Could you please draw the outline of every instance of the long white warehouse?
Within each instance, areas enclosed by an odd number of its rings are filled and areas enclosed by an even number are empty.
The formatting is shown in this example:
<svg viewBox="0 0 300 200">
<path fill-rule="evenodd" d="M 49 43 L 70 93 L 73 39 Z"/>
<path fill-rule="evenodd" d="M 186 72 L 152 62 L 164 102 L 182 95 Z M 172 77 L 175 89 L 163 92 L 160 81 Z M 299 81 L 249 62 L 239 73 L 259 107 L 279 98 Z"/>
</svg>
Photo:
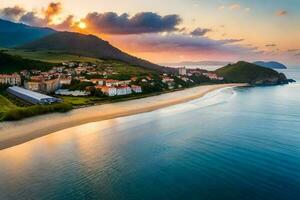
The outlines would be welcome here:
<svg viewBox="0 0 300 200">
<path fill-rule="evenodd" d="M 57 102 L 61 102 L 61 99 L 60 99 L 46 95 L 29 90 L 20 87 L 14 86 L 13 87 L 9 87 L 7 90 L 9 93 L 23 100 L 33 104 L 49 104 Z"/>
</svg>

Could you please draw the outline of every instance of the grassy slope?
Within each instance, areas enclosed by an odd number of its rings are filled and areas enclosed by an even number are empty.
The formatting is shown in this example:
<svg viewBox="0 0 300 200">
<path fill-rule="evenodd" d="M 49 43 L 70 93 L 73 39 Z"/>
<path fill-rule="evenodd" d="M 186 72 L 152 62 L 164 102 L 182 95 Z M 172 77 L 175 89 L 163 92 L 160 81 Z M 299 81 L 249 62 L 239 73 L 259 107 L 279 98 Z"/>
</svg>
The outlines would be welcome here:
<svg viewBox="0 0 300 200">
<path fill-rule="evenodd" d="M 16 56 L 10 55 L 6 53 L 0 52 L 0 73 L 11 73 L 20 71 L 24 69 L 38 69 L 45 70 L 50 69 L 50 67 L 56 65 L 53 63 L 49 63 L 35 60 L 25 59 L 19 56 Z"/>
<path fill-rule="evenodd" d="M 4 96 L 0 95 L 0 113 L 6 112 L 7 110 L 16 108 L 17 106 L 15 105 L 6 98 Z"/>
<path fill-rule="evenodd" d="M 112 67 L 114 70 L 120 74 L 127 75 L 132 75 L 134 76 L 146 73 L 150 73 L 154 71 L 152 71 L 144 68 L 134 66 L 124 63 L 120 61 L 108 60 L 103 60 L 92 58 L 67 54 L 62 53 L 53 51 L 32 51 L 28 50 L 10 49 L 2 49 L 5 53 L 10 55 L 19 56 L 23 58 L 32 60 L 36 61 L 40 61 L 48 63 L 54 63 L 52 64 L 72 61 L 83 62 L 100 63 L 106 66 Z M 5 70 L 0 68 L 0 72 L 11 71 L 9 68 L 9 70 Z"/>
<path fill-rule="evenodd" d="M 15 55 L 20 56 L 27 59 L 36 60 L 52 63 L 59 63 L 71 61 L 86 62 L 90 62 L 95 63 L 100 61 L 102 61 L 98 59 L 81 56 L 72 55 L 58 52 L 52 51 L 32 51 L 28 50 L 12 49 L 2 49 L 7 53 L 11 55 Z"/>
<path fill-rule="evenodd" d="M 225 78 L 229 81 L 233 82 L 246 83 L 250 83 L 254 82 L 258 80 L 266 79 L 276 77 L 278 77 L 278 73 L 274 70 L 258 66 L 254 64 L 241 61 L 240 62 L 226 66 L 217 70 L 216 69 L 216 73 Z"/>
</svg>

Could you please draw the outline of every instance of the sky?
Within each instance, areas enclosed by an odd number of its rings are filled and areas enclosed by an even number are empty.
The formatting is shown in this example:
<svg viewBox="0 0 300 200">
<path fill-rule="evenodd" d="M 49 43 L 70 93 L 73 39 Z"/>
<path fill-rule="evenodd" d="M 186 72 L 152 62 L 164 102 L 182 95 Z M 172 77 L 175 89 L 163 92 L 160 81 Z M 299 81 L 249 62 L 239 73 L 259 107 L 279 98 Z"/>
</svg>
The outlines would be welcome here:
<svg viewBox="0 0 300 200">
<path fill-rule="evenodd" d="M 207 60 L 228 61 L 232 62 L 240 60 L 251 61 L 263 60 L 267 61 L 272 60 L 279 61 L 291 66 L 300 65 L 300 0 L 190 0 L 80 0 L 0 0 L 0 18 L 23 23 L 34 26 L 46 26 L 63 31 L 75 31 L 87 34 L 93 34 L 98 36 L 126 52 L 156 63 L 166 63 L 188 61 L 202 61 Z"/>
</svg>

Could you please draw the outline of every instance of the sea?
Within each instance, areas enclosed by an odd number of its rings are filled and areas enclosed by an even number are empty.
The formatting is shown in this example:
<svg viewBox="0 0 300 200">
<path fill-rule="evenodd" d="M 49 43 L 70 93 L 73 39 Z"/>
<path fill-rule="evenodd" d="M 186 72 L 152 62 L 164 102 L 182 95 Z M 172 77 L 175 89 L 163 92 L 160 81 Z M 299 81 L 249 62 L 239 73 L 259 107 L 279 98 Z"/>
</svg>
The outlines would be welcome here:
<svg viewBox="0 0 300 200">
<path fill-rule="evenodd" d="M 300 82 L 287 85 L 263 87 L 228 88 L 209 93 L 205 97 L 181 104 L 146 113 L 82 125 L 57 132 L 31 141 L 23 144 L 0 151 L 0 200 L 74 200 L 91 199 L 134 200 L 179 199 L 188 200 L 192 199 L 203 200 L 300 200 Z M 290 78 L 300 81 L 300 72 L 300 68 L 290 68 L 282 71 Z"/>
</svg>

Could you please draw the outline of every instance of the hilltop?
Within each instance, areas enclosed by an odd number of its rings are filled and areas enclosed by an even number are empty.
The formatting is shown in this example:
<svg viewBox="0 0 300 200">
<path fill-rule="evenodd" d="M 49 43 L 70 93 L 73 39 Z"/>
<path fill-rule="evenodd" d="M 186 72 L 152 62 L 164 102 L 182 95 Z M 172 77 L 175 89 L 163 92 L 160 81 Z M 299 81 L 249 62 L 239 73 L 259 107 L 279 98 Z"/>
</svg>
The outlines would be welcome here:
<svg viewBox="0 0 300 200">
<path fill-rule="evenodd" d="M 267 62 L 261 61 L 256 61 L 258 62 L 254 62 L 254 64 L 264 67 L 274 69 L 287 69 L 287 68 L 284 64 L 274 61 Z"/>
<path fill-rule="evenodd" d="M 276 71 L 275 70 L 263 67 L 250 63 L 242 61 L 237 62 L 237 63 L 228 65 L 215 71 L 217 74 L 223 77 L 228 81 L 230 82 L 243 83 L 248 83 L 254 85 L 269 85 L 284 84 L 289 82 L 285 76 L 285 75 Z"/>
<path fill-rule="evenodd" d="M 46 36 L 55 32 L 55 30 L 48 28 L 33 27 L 20 23 L 16 23 L 0 19 L 0 47 L 13 47 L 28 43 Z"/>
<path fill-rule="evenodd" d="M 94 58 L 108 60 L 117 60 L 136 66 L 138 66 L 162 72 L 167 72 L 172 70 L 172 69 L 164 67 L 157 65 L 145 60 L 132 56 L 124 52 L 113 46 L 106 41 L 101 39 L 96 36 L 92 35 L 86 35 L 78 33 L 72 32 L 57 32 L 40 39 L 24 45 L 19 46 L 18 49 L 40 51 L 57 51 L 62 53 L 69 54 L 77 55 Z"/>
</svg>

